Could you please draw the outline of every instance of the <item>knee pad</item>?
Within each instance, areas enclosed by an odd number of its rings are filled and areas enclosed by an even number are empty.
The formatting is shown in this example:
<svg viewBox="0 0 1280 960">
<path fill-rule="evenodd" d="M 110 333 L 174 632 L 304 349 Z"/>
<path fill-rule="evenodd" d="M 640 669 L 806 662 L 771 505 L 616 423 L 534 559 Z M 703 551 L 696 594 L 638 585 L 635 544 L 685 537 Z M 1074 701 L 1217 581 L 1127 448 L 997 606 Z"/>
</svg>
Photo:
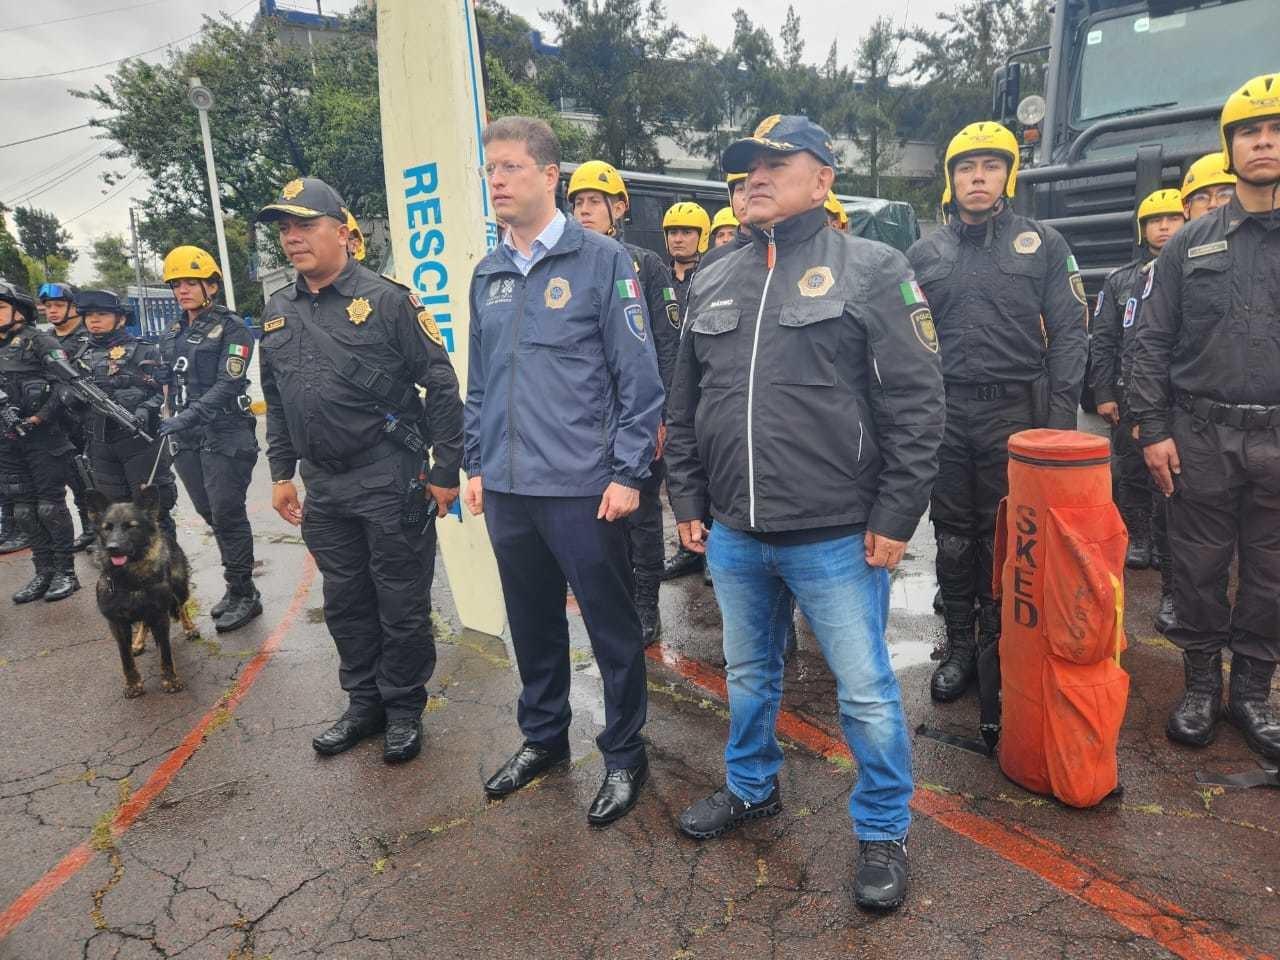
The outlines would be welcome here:
<svg viewBox="0 0 1280 960">
<path fill-rule="evenodd" d="M 37 505 L 37 512 L 40 523 L 47 529 L 51 531 L 66 529 L 71 530 L 71 516 L 64 502 L 39 501 Z"/>
<path fill-rule="evenodd" d="M 28 501 L 19 501 L 13 504 L 14 519 L 19 529 L 28 534 L 32 533 L 39 527 L 39 519 L 35 502 Z"/>
<path fill-rule="evenodd" d="M 974 538 L 950 534 L 938 534 L 936 539 L 937 547 L 937 566 L 940 574 L 947 574 L 971 571 L 977 557 L 978 541 Z"/>
</svg>

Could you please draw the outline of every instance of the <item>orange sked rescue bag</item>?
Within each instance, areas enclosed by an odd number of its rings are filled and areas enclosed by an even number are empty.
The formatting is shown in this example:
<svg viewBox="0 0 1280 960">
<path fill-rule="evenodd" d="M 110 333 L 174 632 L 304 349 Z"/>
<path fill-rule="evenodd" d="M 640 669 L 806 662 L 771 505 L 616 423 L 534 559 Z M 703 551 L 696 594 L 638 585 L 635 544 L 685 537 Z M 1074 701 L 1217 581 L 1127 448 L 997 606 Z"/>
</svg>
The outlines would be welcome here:
<svg viewBox="0 0 1280 960">
<path fill-rule="evenodd" d="M 1123 573 L 1129 536 L 1111 497 L 1109 441 L 1082 432 L 1038 429 L 1017 433 L 1009 439 L 1009 494 L 1000 509 L 996 532 L 995 591 L 1002 599 L 1002 632 L 1000 640 L 1001 725 L 998 758 L 1003 773 L 1030 791 L 1052 795 L 1070 806 L 1087 807 L 1098 803 L 1118 786 L 1117 746 L 1126 708 L 1130 677 L 1118 664 L 1125 645 L 1123 621 Z"/>
</svg>

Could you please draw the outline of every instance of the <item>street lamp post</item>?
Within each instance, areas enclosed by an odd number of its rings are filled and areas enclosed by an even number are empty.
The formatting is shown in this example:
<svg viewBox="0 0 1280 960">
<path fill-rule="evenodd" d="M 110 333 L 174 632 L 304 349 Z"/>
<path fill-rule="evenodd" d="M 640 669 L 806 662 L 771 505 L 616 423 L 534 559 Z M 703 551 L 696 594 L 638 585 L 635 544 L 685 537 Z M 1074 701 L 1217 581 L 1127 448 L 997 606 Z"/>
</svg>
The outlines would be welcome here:
<svg viewBox="0 0 1280 960">
<path fill-rule="evenodd" d="M 231 310 L 235 311 L 235 298 L 225 236 L 219 190 L 214 161 L 208 117 L 208 110 L 213 106 L 213 97 L 210 91 L 201 85 L 199 77 L 189 77 L 189 101 L 198 111 L 203 143 L 212 208 L 226 303 Z"/>
</svg>

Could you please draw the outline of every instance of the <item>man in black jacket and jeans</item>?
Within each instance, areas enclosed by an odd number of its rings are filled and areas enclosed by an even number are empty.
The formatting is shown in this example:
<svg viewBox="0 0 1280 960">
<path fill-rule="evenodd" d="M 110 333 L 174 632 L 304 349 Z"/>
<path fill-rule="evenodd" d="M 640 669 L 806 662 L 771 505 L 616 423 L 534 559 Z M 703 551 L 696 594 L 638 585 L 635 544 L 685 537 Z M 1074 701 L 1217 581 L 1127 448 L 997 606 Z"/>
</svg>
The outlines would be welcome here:
<svg viewBox="0 0 1280 960">
<path fill-rule="evenodd" d="M 943 427 L 942 380 L 934 325 L 904 256 L 886 246 L 829 230 L 823 205 L 834 176 L 831 137 L 806 117 L 774 116 L 761 123 L 754 136 L 730 145 L 722 160 L 726 172 L 747 171 L 747 216 L 754 240 L 701 271 L 691 296 L 668 408 L 668 482 L 682 543 L 706 554 L 722 614 L 731 716 L 724 787 L 684 811 L 678 824 L 685 834 L 702 840 L 781 809 L 777 774 L 783 758 L 773 730 L 781 700 L 783 653 L 792 595 L 809 621 L 836 680 L 842 727 L 860 771 L 849 805 L 860 847 L 853 887 L 859 906 L 893 910 L 905 900 L 908 881 L 905 841 L 913 789 L 908 734 L 885 639 L 890 575 L 925 509 Z M 715 521 L 708 538 L 702 520 L 709 512 Z"/>
</svg>

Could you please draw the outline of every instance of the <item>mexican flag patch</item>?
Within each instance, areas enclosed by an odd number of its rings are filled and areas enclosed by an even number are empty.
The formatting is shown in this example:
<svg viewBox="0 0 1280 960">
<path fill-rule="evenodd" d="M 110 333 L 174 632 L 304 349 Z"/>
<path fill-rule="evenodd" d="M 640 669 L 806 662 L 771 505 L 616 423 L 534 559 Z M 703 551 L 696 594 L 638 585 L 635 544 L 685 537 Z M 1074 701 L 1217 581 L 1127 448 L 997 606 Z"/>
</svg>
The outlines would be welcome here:
<svg viewBox="0 0 1280 960">
<path fill-rule="evenodd" d="M 635 280 L 629 279 L 623 279 L 617 281 L 615 286 L 617 295 L 620 299 L 639 299 L 640 295 L 639 285 Z"/>
<path fill-rule="evenodd" d="M 1076 259 L 1073 255 L 1069 255 L 1067 259 L 1067 268 L 1069 273 L 1079 273 L 1079 268 Z"/>
<path fill-rule="evenodd" d="M 922 290 L 914 280 L 909 282 L 904 282 L 900 284 L 900 291 L 905 304 L 909 306 L 926 303 L 926 298 Z"/>
<path fill-rule="evenodd" d="M 662 293 L 664 302 L 671 303 L 676 302 L 677 298 L 674 289 L 671 287 L 664 287 Z"/>
<path fill-rule="evenodd" d="M 246 359 L 250 356 L 250 351 L 249 347 L 245 345 L 228 344 L 228 355 Z"/>
</svg>

